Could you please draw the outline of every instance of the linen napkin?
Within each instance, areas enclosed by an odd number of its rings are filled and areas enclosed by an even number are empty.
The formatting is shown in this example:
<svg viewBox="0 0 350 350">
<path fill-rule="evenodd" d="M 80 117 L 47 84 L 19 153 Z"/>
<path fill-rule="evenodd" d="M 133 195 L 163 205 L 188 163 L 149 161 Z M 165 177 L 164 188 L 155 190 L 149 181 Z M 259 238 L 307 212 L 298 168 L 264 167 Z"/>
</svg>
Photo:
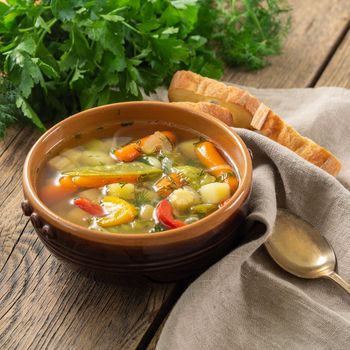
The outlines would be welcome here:
<svg viewBox="0 0 350 350">
<path fill-rule="evenodd" d="M 272 90 L 248 89 L 300 132 L 331 151 L 341 160 L 343 167 L 337 179 L 304 160 L 286 148 L 255 132 L 241 129 L 236 129 L 253 153 L 254 158 L 253 187 L 249 208 L 248 219 L 261 223 L 262 230 L 252 232 L 241 246 L 230 253 L 196 279 L 183 294 L 171 312 L 158 341 L 157 350 L 172 350 L 269 349 L 350 349 L 350 296 L 330 280 L 306 280 L 295 277 L 285 272 L 272 261 L 263 246 L 270 233 L 275 221 L 277 208 L 285 208 L 314 226 L 324 235 L 334 248 L 338 261 L 338 273 L 350 282 L 350 182 L 350 90 L 335 88 Z"/>
</svg>

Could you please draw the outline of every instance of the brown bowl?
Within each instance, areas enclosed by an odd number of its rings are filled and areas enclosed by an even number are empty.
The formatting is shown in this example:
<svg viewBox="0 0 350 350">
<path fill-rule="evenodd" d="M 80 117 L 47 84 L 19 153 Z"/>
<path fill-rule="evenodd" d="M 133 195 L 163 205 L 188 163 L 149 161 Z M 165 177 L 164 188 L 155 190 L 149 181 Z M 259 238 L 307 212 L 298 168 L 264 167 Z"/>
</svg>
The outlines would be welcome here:
<svg viewBox="0 0 350 350">
<path fill-rule="evenodd" d="M 87 110 L 74 115 L 57 124 L 45 133 L 33 146 L 26 159 L 23 172 L 23 188 L 25 200 L 22 204 L 22 209 L 25 215 L 29 216 L 38 235 L 47 248 L 57 257 L 81 269 L 92 271 L 101 276 L 122 276 L 147 278 L 160 281 L 168 281 L 180 279 L 202 271 L 228 251 L 239 234 L 237 229 L 244 219 L 246 203 L 251 189 L 252 165 L 248 150 L 241 138 L 230 128 L 215 119 L 196 111 L 190 111 L 168 103 L 158 102 L 126 102 L 107 105 Z M 174 127 L 186 130 L 191 130 L 213 141 L 235 165 L 240 181 L 237 191 L 224 206 L 208 216 L 187 226 L 163 232 L 138 234 L 125 234 L 107 233 L 90 230 L 67 221 L 56 215 L 38 197 L 37 184 L 41 169 L 47 160 L 64 146 L 78 144 L 93 137 L 101 137 L 110 136 L 121 128 L 131 128 L 127 130 L 147 129 L 155 130 L 161 126 L 170 129 Z"/>
</svg>

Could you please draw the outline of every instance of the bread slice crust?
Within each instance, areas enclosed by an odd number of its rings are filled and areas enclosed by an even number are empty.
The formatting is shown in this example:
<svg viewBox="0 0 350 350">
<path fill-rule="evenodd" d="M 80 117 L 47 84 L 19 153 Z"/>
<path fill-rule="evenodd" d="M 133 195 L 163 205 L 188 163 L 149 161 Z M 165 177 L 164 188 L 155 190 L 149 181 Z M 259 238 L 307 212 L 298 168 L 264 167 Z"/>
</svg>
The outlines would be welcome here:
<svg viewBox="0 0 350 350">
<path fill-rule="evenodd" d="M 211 117 L 213 117 L 220 120 L 224 123 L 229 126 L 234 126 L 233 121 L 233 117 L 229 110 L 219 105 L 207 102 L 175 102 L 171 103 L 191 110 L 196 110 L 207 114 Z"/>
<path fill-rule="evenodd" d="M 270 111 L 265 121 L 260 129 L 261 133 L 269 138 L 290 149 L 303 158 L 324 170 L 335 177 L 338 174 L 341 168 L 341 162 L 330 152 L 310 139 L 301 135 L 293 128 L 286 123 L 277 115 L 271 111 Z"/>
<path fill-rule="evenodd" d="M 252 129 L 258 131 L 267 137 L 290 149 L 303 158 L 326 171 L 330 174 L 336 176 L 339 172 L 341 168 L 341 163 L 333 154 L 310 139 L 301 135 L 268 107 L 257 98 L 246 91 L 234 86 L 228 86 L 221 82 L 211 79 L 203 77 L 195 73 L 188 71 L 177 71 L 171 82 L 168 92 L 169 101 L 174 102 L 183 102 L 202 103 L 202 105 L 191 105 L 187 104 L 187 107 L 196 109 L 206 112 L 202 109 L 206 108 L 207 112 L 217 118 L 229 125 L 225 120 L 227 119 L 227 112 L 231 114 L 233 126 Z M 217 107 L 210 107 L 207 103 L 211 104 Z"/>
</svg>

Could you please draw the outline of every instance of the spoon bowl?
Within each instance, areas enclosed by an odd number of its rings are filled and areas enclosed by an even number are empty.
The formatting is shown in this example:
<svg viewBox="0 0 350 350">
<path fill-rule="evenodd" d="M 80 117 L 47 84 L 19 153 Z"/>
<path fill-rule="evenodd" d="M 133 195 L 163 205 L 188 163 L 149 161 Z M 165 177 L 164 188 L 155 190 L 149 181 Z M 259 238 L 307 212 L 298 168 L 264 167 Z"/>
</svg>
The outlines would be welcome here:
<svg viewBox="0 0 350 350">
<path fill-rule="evenodd" d="M 350 285 L 335 273 L 336 263 L 336 256 L 333 249 L 325 238 L 314 228 L 308 223 L 284 210 L 279 210 L 277 216 L 275 226 L 273 232 L 265 244 L 266 249 L 276 263 L 286 271 L 296 276 L 307 279 L 326 278 L 331 279 L 337 283 L 342 287 L 350 294 Z"/>
</svg>

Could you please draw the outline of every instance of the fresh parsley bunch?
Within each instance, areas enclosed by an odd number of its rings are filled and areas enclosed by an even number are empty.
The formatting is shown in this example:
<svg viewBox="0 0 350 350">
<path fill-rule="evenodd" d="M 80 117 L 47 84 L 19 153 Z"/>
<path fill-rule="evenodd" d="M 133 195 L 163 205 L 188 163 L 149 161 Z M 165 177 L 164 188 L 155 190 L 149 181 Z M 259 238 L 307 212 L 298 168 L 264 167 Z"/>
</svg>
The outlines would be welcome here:
<svg viewBox="0 0 350 350">
<path fill-rule="evenodd" d="M 288 14 L 290 8 L 285 0 L 268 0 L 264 1 L 260 0 L 215 0 L 215 7 L 212 0 L 203 0 L 199 17 L 208 19 L 205 21 L 199 21 L 200 34 L 209 37 L 219 56 L 226 64 L 236 66 L 244 66 L 250 69 L 259 69 L 264 67 L 267 63 L 266 58 L 269 56 L 279 54 L 283 45 L 283 40 L 289 31 L 291 18 Z"/>
<path fill-rule="evenodd" d="M 142 92 L 148 94 L 161 85 L 168 83 L 175 72 L 180 69 L 188 69 L 213 78 L 219 78 L 223 71 L 223 60 L 232 64 L 244 64 L 252 69 L 265 65 L 265 56 L 279 52 L 286 26 L 279 16 L 284 9 L 278 0 L 267 0 L 268 6 L 263 8 L 261 0 L 245 0 L 238 6 L 235 2 L 199 0 L 8 0 L 6 4 L 0 1 L 0 136 L 4 135 L 7 126 L 19 120 L 30 120 L 41 130 L 45 130 L 44 124 L 50 124 L 77 111 L 91 107 L 119 101 L 142 99 Z"/>
</svg>

